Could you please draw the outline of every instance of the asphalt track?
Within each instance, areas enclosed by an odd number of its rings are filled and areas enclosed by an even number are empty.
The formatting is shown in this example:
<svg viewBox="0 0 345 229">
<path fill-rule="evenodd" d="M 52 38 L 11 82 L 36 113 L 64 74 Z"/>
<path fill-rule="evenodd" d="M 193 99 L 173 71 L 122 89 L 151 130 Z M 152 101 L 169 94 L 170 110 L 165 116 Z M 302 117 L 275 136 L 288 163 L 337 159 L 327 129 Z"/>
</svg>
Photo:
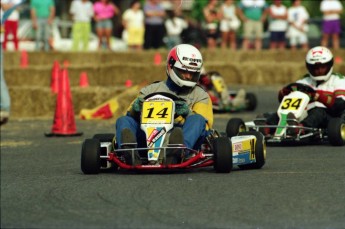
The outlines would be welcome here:
<svg viewBox="0 0 345 229">
<path fill-rule="evenodd" d="M 345 228 L 345 147 L 333 147 L 328 145 L 268 147 L 266 165 L 260 170 L 247 171 L 236 169 L 229 174 L 216 174 L 211 167 L 195 170 L 171 173 L 138 173 L 132 172 L 104 173 L 97 175 L 83 175 L 80 169 L 80 153 L 82 141 L 96 133 L 113 132 L 113 124 L 108 121 L 85 121 L 77 120 L 77 129 L 85 133 L 82 137 L 59 138 L 47 138 L 43 134 L 51 129 L 52 120 L 12 120 L 1 128 L 1 228 L 199 228 L 242 228 L 246 229 L 285 228 L 336 229 Z M 275 109 L 275 93 L 273 88 L 251 88 L 259 97 L 259 107 L 256 112 L 248 113 L 227 114 L 216 115 L 215 128 L 223 132 L 227 121 L 230 117 L 241 117 L 248 120 L 260 112 Z"/>
</svg>

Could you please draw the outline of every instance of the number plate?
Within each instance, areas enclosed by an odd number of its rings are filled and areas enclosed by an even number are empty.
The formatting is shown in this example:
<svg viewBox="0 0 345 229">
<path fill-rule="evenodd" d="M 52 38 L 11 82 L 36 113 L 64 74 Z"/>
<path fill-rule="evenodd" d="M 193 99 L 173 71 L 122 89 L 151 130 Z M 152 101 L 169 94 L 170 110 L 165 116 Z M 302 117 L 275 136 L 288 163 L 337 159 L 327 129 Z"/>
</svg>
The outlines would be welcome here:
<svg viewBox="0 0 345 229">
<path fill-rule="evenodd" d="M 298 110 L 301 105 L 303 101 L 303 99 L 301 98 L 285 98 L 283 101 L 281 106 L 280 109 L 285 110 Z"/>
<path fill-rule="evenodd" d="M 173 120 L 173 102 L 171 101 L 145 101 L 143 104 L 142 114 L 141 119 L 141 123 L 144 124 L 170 124 Z"/>
</svg>

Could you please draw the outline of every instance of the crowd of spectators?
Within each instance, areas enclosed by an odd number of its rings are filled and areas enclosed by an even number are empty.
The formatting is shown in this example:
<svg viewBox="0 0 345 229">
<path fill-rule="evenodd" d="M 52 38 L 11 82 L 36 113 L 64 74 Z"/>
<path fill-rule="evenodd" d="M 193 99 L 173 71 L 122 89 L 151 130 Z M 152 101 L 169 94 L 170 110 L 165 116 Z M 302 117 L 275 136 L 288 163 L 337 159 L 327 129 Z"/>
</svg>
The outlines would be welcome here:
<svg viewBox="0 0 345 229">
<path fill-rule="evenodd" d="M 128 8 L 122 9 L 110 0 L 73 0 L 69 9 L 69 14 L 73 22 L 72 35 L 73 42 L 72 50 L 88 51 L 88 38 L 93 27 L 99 39 L 99 49 L 111 50 L 110 41 L 114 33 L 114 21 L 118 20 L 122 33 L 122 38 L 126 43 L 129 50 L 156 49 L 164 47 L 169 48 L 181 43 L 189 43 L 199 47 L 204 46 L 211 50 L 218 48 L 235 50 L 240 49 L 246 50 L 250 49 L 261 50 L 263 46 L 263 40 L 266 36 L 269 41 L 268 49 L 281 49 L 289 48 L 293 50 L 300 48 L 306 51 L 309 47 L 308 38 L 309 13 L 301 0 L 291 0 L 289 6 L 280 0 L 204 0 L 208 2 L 202 5 L 200 1 L 187 0 L 194 3 L 193 7 L 201 4 L 201 20 L 195 18 L 189 13 L 185 13 L 182 9 L 181 4 L 186 4 L 187 1 L 166 0 L 131 0 Z M 37 50 L 48 50 L 52 48 L 52 44 L 50 32 L 50 27 L 55 16 L 54 0 L 30 0 L 31 18 L 36 32 Z M 322 34 L 320 45 L 331 47 L 336 50 L 340 48 L 339 38 L 341 31 L 340 16 L 343 12 L 343 6 L 340 0 L 323 0 L 318 2 L 323 21 L 320 27 Z M 13 33 L 13 42 L 18 50 L 18 40 L 16 34 L 18 26 L 18 14 L 13 14 L 13 20 L 8 20 L 5 25 L 5 40 L 2 47 L 6 50 L 7 37 L 9 33 Z M 1 6 L 5 11 L 19 0 L 2 0 Z M 42 48 L 38 45 L 40 41 L 44 41 Z"/>
</svg>

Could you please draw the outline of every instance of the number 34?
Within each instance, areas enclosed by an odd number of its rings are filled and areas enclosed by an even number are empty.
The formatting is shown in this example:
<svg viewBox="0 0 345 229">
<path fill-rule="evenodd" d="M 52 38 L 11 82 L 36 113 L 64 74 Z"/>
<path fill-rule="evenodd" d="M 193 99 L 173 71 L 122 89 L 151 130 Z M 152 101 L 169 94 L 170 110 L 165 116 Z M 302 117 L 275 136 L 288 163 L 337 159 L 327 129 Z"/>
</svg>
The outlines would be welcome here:
<svg viewBox="0 0 345 229">
<path fill-rule="evenodd" d="M 301 104 L 302 100 L 301 98 L 296 99 L 292 98 L 288 98 L 284 100 L 282 104 L 281 109 L 294 110 L 298 110 Z"/>
</svg>

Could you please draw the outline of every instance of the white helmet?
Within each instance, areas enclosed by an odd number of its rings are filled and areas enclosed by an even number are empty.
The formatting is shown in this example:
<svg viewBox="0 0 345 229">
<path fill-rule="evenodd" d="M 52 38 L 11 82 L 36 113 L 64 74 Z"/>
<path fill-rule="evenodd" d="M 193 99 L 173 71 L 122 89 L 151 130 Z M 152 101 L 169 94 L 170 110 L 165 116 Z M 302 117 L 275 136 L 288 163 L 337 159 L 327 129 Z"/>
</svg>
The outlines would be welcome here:
<svg viewBox="0 0 345 229">
<path fill-rule="evenodd" d="M 171 49 L 168 55 L 166 71 L 168 76 L 174 83 L 180 87 L 186 86 L 187 87 L 193 87 L 198 83 L 203 64 L 202 56 L 199 50 L 193 46 L 188 44 L 180 44 Z M 189 72 L 192 76 L 190 80 L 186 80 L 180 73 L 184 71 Z"/>
<path fill-rule="evenodd" d="M 311 77 L 313 79 L 317 81 L 325 81 L 329 79 L 332 73 L 333 69 L 333 55 L 329 49 L 320 45 L 309 50 L 306 56 L 306 66 Z M 321 66 L 327 67 L 327 72 L 323 75 L 319 75 L 315 70 L 320 67 L 323 67 Z"/>
</svg>

